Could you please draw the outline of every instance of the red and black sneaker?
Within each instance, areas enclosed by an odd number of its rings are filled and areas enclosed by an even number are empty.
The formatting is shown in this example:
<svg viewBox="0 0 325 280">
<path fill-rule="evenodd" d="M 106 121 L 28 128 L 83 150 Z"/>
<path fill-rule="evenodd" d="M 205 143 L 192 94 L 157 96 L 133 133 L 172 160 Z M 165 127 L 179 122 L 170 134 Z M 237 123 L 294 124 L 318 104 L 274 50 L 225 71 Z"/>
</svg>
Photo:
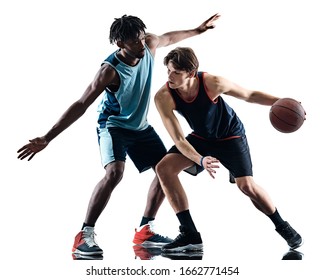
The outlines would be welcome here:
<svg viewBox="0 0 325 280">
<path fill-rule="evenodd" d="M 162 246 L 173 241 L 172 239 L 158 234 L 153 231 L 153 224 L 154 223 L 150 222 L 147 224 L 142 226 L 138 229 L 139 230 L 135 229 L 135 233 L 133 241 L 134 244 L 141 245 L 147 247 L 158 246 Z"/>
<path fill-rule="evenodd" d="M 95 236 L 94 227 L 92 227 L 86 226 L 86 227 L 76 235 L 73 247 L 72 249 L 72 253 L 82 255 L 99 255 L 103 254 L 103 253 L 102 249 L 98 246 L 95 240 Z"/>
</svg>

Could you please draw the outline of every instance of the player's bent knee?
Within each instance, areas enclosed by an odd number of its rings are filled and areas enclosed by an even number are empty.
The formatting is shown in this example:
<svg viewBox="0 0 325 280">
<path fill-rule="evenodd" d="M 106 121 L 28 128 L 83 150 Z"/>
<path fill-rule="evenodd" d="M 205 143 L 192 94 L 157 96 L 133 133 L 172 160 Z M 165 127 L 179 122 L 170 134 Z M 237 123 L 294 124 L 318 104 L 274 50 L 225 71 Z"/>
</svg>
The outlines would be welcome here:
<svg viewBox="0 0 325 280">
<path fill-rule="evenodd" d="M 106 184 L 117 184 L 122 180 L 124 171 L 122 168 L 114 167 L 115 168 L 110 168 L 106 170 L 106 172 L 105 176 L 103 180 L 104 180 Z"/>
<path fill-rule="evenodd" d="M 250 184 L 245 183 L 243 184 L 238 185 L 239 188 L 245 195 L 250 196 L 251 196 L 255 193 L 254 190 L 253 186 Z"/>
<path fill-rule="evenodd" d="M 168 163 L 164 161 L 160 161 L 156 166 L 155 171 L 156 169 L 156 173 L 159 179 L 162 180 L 168 176 L 170 176 L 172 172 L 172 169 Z"/>
<path fill-rule="evenodd" d="M 156 175 L 157 173 L 158 178 L 160 178 L 166 175 L 166 170 L 167 168 L 164 162 L 162 161 L 160 161 L 155 167 Z"/>
</svg>

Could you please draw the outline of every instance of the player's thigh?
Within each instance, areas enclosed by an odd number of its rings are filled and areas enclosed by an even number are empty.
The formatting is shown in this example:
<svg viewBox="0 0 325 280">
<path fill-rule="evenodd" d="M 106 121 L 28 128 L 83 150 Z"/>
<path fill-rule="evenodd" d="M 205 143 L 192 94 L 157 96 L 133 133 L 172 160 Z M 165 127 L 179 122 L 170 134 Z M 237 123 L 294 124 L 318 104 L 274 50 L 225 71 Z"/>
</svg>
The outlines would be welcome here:
<svg viewBox="0 0 325 280">
<path fill-rule="evenodd" d="M 241 137 L 221 142 L 218 146 L 218 150 L 216 152 L 213 156 L 217 157 L 220 161 L 222 165 L 226 167 L 235 178 L 247 176 L 252 176 L 253 174 L 252 167 L 252 163 L 250 154 L 250 150 L 248 145 L 246 137 Z"/>
<path fill-rule="evenodd" d="M 159 163 L 157 167 L 158 173 L 160 170 L 160 172 L 172 174 L 178 174 L 182 171 L 190 167 L 194 164 L 192 160 L 189 159 L 183 155 L 178 153 L 168 153 Z"/>
</svg>

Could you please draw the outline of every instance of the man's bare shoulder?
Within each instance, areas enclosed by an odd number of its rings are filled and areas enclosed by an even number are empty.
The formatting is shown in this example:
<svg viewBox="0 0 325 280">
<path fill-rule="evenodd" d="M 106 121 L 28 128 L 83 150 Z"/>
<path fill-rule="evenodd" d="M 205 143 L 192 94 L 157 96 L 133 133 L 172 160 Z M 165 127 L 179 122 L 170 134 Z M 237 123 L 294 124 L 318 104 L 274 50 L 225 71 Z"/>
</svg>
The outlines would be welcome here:
<svg viewBox="0 0 325 280">
<path fill-rule="evenodd" d="M 156 107 L 157 105 L 158 110 L 168 111 L 172 110 L 171 111 L 175 109 L 175 105 L 173 97 L 172 97 L 168 88 L 166 84 L 162 86 L 157 92 L 154 99 L 155 101 Z"/>
<path fill-rule="evenodd" d="M 154 54 L 159 44 L 159 36 L 156 35 L 152 33 L 147 33 L 145 39 L 146 44 L 149 48 L 152 53 Z"/>
<path fill-rule="evenodd" d="M 116 71 L 109 63 L 105 63 L 105 61 L 101 66 L 99 70 L 101 72 L 106 75 L 107 73 L 107 75 L 111 75 L 117 72 Z"/>
<path fill-rule="evenodd" d="M 155 98 L 157 98 L 161 99 L 170 97 L 169 91 L 166 84 L 164 84 L 157 92 L 155 96 Z"/>
<path fill-rule="evenodd" d="M 227 80 L 221 76 L 213 75 L 214 74 L 205 73 L 204 78 L 204 83 L 210 97 L 213 101 L 219 95 L 225 91 L 228 86 L 227 85 Z"/>
<path fill-rule="evenodd" d="M 216 84 L 218 84 L 222 83 L 222 79 L 223 80 L 221 76 L 219 76 L 205 72 L 204 74 L 204 78 L 205 82 Z"/>
<path fill-rule="evenodd" d="M 114 68 L 109 64 L 107 63 L 103 63 L 97 73 L 94 79 L 93 84 L 101 88 L 102 87 L 107 87 L 111 89 L 112 91 L 116 91 L 119 87 L 120 83 L 120 79 L 118 74 Z"/>
</svg>

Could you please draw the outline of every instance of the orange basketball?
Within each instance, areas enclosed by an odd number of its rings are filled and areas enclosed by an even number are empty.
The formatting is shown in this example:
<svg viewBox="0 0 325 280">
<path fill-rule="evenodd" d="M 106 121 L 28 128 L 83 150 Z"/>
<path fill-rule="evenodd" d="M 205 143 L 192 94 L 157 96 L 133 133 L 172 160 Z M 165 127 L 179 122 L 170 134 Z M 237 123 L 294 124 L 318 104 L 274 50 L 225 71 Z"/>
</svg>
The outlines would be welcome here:
<svg viewBox="0 0 325 280">
<path fill-rule="evenodd" d="M 271 107 L 269 114 L 270 121 L 273 127 L 277 130 L 283 133 L 290 133 L 298 130 L 303 124 L 306 118 L 306 114 L 304 109 L 300 102 L 296 101 L 295 99 L 289 98 L 282 98 L 275 102 Z"/>
</svg>

